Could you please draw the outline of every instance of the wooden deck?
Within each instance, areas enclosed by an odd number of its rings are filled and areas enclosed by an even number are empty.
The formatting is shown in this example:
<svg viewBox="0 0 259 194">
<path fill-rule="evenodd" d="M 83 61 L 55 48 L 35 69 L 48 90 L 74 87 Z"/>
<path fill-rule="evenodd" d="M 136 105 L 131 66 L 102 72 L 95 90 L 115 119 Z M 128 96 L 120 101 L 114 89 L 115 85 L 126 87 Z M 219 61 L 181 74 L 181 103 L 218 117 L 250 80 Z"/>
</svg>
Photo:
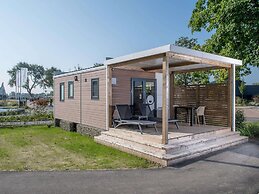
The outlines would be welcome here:
<svg viewBox="0 0 259 194">
<path fill-rule="evenodd" d="M 161 124 L 158 124 L 158 132 L 156 132 L 154 128 L 150 127 L 146 128 L 143 127 L 143 134 L 135 127 L 130 127 L 122 126 L 118 128 L 111 128 L 107 131 L 102 132 L 100 136 L 95 136 L 95 141 L 102 144 L 116 148 L 121 150 L 150 160 L 159 163 L 164 166 L 172 165 L 173 164 L 218 150 L 247 141 L 247 137 L 242 137 L 236 132 L 232 132 L 230 128 L 205 125 L 199 125 L 189 126 L 185 124 L 180 124 L 180 129 L 177 129 L 174 124 L 169 124 L 169 137 L 168 144 L 162 144 Z"/>
<path fill-rule="evenodd" d="M 226 129 L 230 131 L 230 128 L 224 127 L 215 126 L 207 125 L 196 125 L 190 126 L 184 123 L 180 123 L 180 129 L 177 129 L 175 125 L 173 124 L 169 124 L 169 130 L 168 134 L 169 140 L 175 139 L 179 139 L 181 137 L 194 136 L 192 135 L 198 134 L 215 131 L 223 129 Z M 118 133 L 121 132 L 121 133 L 125 132 L 129 133 L 133 136 L 136 136 L 136 138 L 142 137 L 141 139 L 149 140 L 152 142 L 157 143 L 161 143 L 162 136 L 161 131 L 162 133 L 162 128 L 161 123 L 157 123 L 158 134 L 153 127 L 143 127 L 143 132 L 142 136 L 141 134 L 137 127 L 127 126 L 122 126 L 118 128 L 110 128 L 110 130 Z"/>
</svg>

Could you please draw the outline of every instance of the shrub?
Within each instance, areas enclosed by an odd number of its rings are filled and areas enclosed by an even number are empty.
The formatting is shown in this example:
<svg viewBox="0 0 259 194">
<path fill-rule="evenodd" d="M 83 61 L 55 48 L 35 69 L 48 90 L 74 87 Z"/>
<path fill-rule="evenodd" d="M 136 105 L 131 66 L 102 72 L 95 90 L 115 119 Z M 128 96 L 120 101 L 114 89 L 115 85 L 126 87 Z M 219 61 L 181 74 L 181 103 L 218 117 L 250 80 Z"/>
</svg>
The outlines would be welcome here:
<svg viewBox="0 0 259 194">
<path fill-rule="evenodd" d="M 237 128 L 240 133 L 240 135 L 245 136 L 252 137 L 252 134 L 250 130 L 247 126 L 247 125 L 244 124 L 242 127 Z"/>
<path fill-rule="evenodd" d="M 245 126 L 245 128 L 249 131 L 250 135 L 250 137 L 259 137 L 259 122 L 249 122 L 251 123 L 246 123 Z"/>
<path fill-rule="evenodd" d="M 22 114 L 26 111 L 23 109 L 14 110 L 10 109 L 10 110 L 4 112 L 0 112 L 0 116 L 6 116 L 17 115 Z"/>
<path fill-rule="evenodd" d="M 14 106 L 12 107 L 17 106 L 18 106 L 18 102 L 15 100 L 13 101 L 7 101 L 6 105 L 9 106 Z"/>
<path fill-rule="evenodd" d="M 244 136 L 248 136 L 251 137 L 251 132 L 250 132 L 245 124 L 245 119 L 243 110 L 237 110 L 236 113 L 236 118 L 235 122 L 236 124 L 236 128 L 240 133 L 240 134 Z"/>
<path fill-rule="evenodd" d="M 239 108 L 236 112 L 236 118 L 235 121 L 237 130 L 238 129 L 245 127 L 244 126 L 245 119 L 243 110 L 239 110 Z"/>
<path fill-rule="evenodd" d="M 242 98 L 238 97 L 236 97 L 236 104 L 238 105 L 242 105 L 243 101 Z"/>
<path fill-rule="evenodd" d="M 255 103 L 259 103 L 259 95 L 255 96 L 252 97 L 254 98 L 252 98 Z"/>
<path fill-rule="evenodd" d="M 7 122 L 21 122 L 38 121 L 42 121 L 53 120 L 53 114 L 38 114 L 36 115 L 30 115 L 14 116 L 14 115 L 12 116 L 0 117 L 0 123 Z"/>
<path fill-rule="evenodd" d="M 6 103 L 2 100 L 0 100 L 0 106 L 5 106 Z"/>
<path fill-rule="evenodd" d="M 6 112 L 0 112 L 0 116 L 5 116 L 6 114 Z"/>
<path fill-rule="evenodd" d="M 16 121 L 16 116 L 12 116 L 10 117 L 6 117 L 8 123 L 9 122 Z"/>
<path fill-rule="evenodd" d="M 259 122 L 245 122 L 244 112 L 241 110 L 237 110 L 236 113 L 236 128 L 240 133 L 242 135 L 250 137 L 259 137 Z"/>
<path fill-rule="evenodd" d="M 14 115 L 14 111 L 12 111 L 8 110 L 6 113 L 6 115 Z"/>
<path fill-rule="evenodd" d="M 247 104 L 250 106 L 255 106 L 259 105 L 259 104 L 253 101 L 251 101 Z"/>
</svg>

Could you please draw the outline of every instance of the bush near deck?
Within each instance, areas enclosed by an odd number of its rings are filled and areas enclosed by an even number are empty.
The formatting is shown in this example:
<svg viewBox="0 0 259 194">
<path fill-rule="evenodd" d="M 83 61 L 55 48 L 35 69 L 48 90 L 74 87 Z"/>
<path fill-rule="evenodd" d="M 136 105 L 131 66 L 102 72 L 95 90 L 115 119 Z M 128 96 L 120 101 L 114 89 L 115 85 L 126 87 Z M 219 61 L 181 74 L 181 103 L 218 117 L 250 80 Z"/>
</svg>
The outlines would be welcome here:
<svg viewBox="0 0 259 194">
<path fill-rule="evenodd" d="M 53 120 L 53 116 L 52 112 L 51 114 L 44 113 L 46 114 L 40 114 L 26 115 L 22 115 L 10 116 L 0 117 L 0 123 L 9 122 L 22 122 L 39 121 L 44 121 Z"/>
<path fill-rule="evenodd" d="M 30 127 L 4 128 L 0 129 L 0 170 L 13 170 L 17 171 L 32 170 L 71 170 L 94 169 L 107 169 L 130 168 L 145 168 L 157 166 L 157 165 L 148 161 L 112 148 L 95 143 L 93 139 L 79 134 L 65 131 L 59 128 L 49 128 L 46 126 L 32 126 Z"/>
<path fill-rule="evenodd" d="M 236 126 L 237 130 L 241 133 L 239 134 L 250 137 L 259 137 L 259 122 L 245 122 L 245 118 L 244 113 L 242 110 L 237 110 L 236 113 Z"/>
</svg>

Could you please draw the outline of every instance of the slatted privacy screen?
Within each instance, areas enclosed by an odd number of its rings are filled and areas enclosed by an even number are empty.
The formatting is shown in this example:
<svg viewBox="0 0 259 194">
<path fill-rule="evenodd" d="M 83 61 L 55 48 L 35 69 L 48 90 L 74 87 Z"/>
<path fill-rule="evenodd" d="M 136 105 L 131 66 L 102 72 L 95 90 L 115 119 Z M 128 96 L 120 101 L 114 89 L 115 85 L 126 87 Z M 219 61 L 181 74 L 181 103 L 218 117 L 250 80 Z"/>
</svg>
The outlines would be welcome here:
<svg viewBox="0 0 259 194">
<path fill-rule="evenodd" d="M 228 122 L 228 85 L 226 84 L 209 84 L 207 85 L 201 85 L 179 86 L 175 86 L 174 91 L 172 95 L 174 95 L 174 105 L 187 106 L 196 106 L 194 107 L 202 106 L 206 106 L 205 112 L 206 122 L 207 125 L 223 126 L 227 126 Z M 179 109 L 178 119 L 185 120 L 188 118 L 185 110 Z"/>
</svg>

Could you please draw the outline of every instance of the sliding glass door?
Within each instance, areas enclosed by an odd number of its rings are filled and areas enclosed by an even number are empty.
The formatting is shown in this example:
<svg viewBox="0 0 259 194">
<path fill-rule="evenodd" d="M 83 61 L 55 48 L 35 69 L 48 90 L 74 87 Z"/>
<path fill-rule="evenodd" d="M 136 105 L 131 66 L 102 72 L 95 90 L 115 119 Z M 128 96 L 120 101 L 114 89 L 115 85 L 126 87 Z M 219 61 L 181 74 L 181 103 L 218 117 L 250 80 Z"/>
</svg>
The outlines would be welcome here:
<svg viewBox="0 0 259 194">
<path fill-rule="evenodd" d="M 154 111 L 156 107 L 156 80 L 154 79 L 147 79 L 137 78 L 133 78 L 132 81 L 132 85 L 131 89 L 132 93 L 132 100 L 133 110 L 135 115 L 146 115 L 150 117 L 154 117 Z"/>
</svg>

